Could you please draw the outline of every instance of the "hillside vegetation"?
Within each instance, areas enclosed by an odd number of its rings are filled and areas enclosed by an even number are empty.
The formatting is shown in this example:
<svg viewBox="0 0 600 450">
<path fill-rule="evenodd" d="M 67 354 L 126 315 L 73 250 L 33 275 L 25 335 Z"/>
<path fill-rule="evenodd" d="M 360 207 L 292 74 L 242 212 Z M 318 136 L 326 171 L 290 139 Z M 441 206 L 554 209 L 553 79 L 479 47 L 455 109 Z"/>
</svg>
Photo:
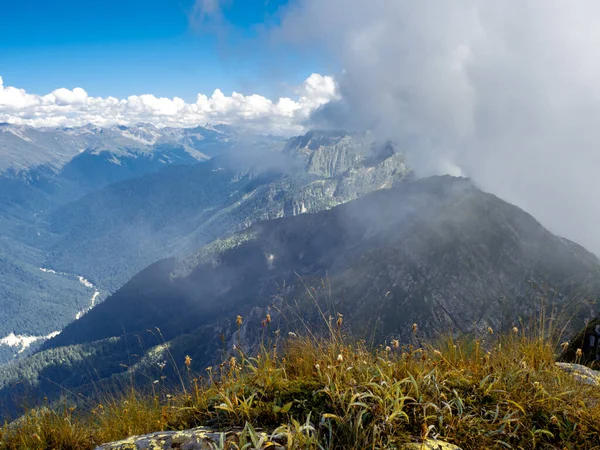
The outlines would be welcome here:
<svg viewBox="0 0 600 450">
<path fill-rule="evenodd" d="M 328 337 L 322 338 L 307 329 L 303 335 L 289 334 L 285 336 L 272 328 L 269 315 L 264 318 L 261 350 L 249 356 L 239 346 L 217 366 L 199 367 L 189 358 L 165 362 L 177 368 L 179 389 L 167 388 L 168 381 L 158 377 L 151 391 L 137 390 L 133 377 L 125 395 L 80 403 L 66 396 L 56 407 L 36 410 L 0 430 L 0 449 L 90 449 L 99 444 L 153 431 L 184 429 L 202 425 L 226 432 L 220 448 L 255 448 L 256 430 L 264 430 L 285 449 L 393 449 L 407 442 L 420 442 L 426 438 L 437 438 L 460 446 L 464 450 L 489 448 L 536 449 L 600 449 L 600 389 L 581 383 L 555 366 L 555 352 L 558 342 L 548 337 L 545 327 L 515 328 L 507 335 L 497 336 L 491 328 L 480 338 L 445 339 L 418 346 L 420 330 L 416 324 L 411 327 L 415 345 L 402 346 L 395 340 L 372 349 L 363 341 L 353 341 L 344 331 L 343 316 L 328 318 Z M 240 331 L 243 318 L 238 316 Z"/>
<path fill-rule="evenodd" d="M 504 333 L 519 325 L 519 317 L 528 318 L 535 314 L 542 298 L 553 302 L 558 326 L 568 325 L 569 336 L 584 325 L 585 318 L 598 316 L 592 301 L 600 292 L 600 265 L 597 258 L 576 244 L 553 235 L 523 211 L 475 188 L 468 180 L 437 176 L 428 179 L 400 181 L 390 189 L 378 191 L 330 210 L 267 221 L 214 242 L 182 260 L 162 260 L 145 269 L 113 295 L 45 344 L 41 352 L 6 366 L 0 375 L 0 415 L 13 417 L 21 411 L 13 398 L 48 398 L 53 402 L 64 389 L 87 395 L 97 385 L 126 380 L 132 367 L 157 370 L 157 363 L 166 359 L 166 348 L 180 361 L 188 354 L 201 368 L 218 363 L 221 348 L 235 344 L 237 329 L 232 311 L 247 317 L 241 333 L 244 344 L 260 341 L 260 322 L 269 310 L 278 328 L 281 317 L 275 310 L 302 304 L 302 319 L 311 327 L 321 320 L 310 308 L 314 297 L 332 300 L 330 311 L 340 312 L 356 338 L 367 338 L 378 344 L 395 339 L 410 343 L 412 323 L 419 323 L 422 338 L 432 338 L 450 330 L 464 334 L 479 334 L 489 327 Z"/>
<path fill-rule="evenodd" d="M 113 186 L 135 180 L 171 167 L 193 165 L 238 146 L 248 150 L 257 146 L 278 148 L 284 145 L 279 138 L 240 134 L 229 127 L 175 129 L 171 128 L 160 129 L 148 124 L 102 128 L 91 125 L 73 128 L 38 128 L 0 123 L 0 365 L 27 355 L 20 348 L 1 344 L 10 333 L 31 337 L 40 337 L 59 331 L 90 305 L 94 290 L 86 289 L 77 279 L 81 276 L 93 282 L 103 293 L 113 291 L 143 267 L 170 254 L 164 249 L 155 250 L 145 259 L 139 257 L 134 246 L 126 247 L 129 238 L 148 247 L 156 222 L 125 227 L 119 219 L 123 214 L 125 223 L 132 217 L 126 212 L 137 206 L 152 216 L 149 204 L 157 203 L 153 197 L 138 198 L 139 204 L 102 202 L 104 192 L 110 193 Z M 114 239 L 101 240 L 103 229 L 85 224 L 74 231 L 68 226 L 80 224 L 72 218 L 79 212 L 91 215 L 90 219 L 109 218 L 99 223 L 106 226 L 113 222 L 124 229 L 120 235 L 125 242 Z M 102 263 L 99 251 L 112 242 L 120 249 L 118 262 L 114 253 L 109 253 L 107 259 L 113 263 Z M 103 276 L 108 272 L 107 265 L 111 265 L 123 278 L 111 285 L 112 276 Z M 81 247 L 70 242 L 78 239 L 92 242 L 82 253 L 74 253 Z M 67 267 L 59 267 L 60 257 L 73 263 Z M 159 242 L 165 237 L 156 233 L 154 241 Z M 63 273 L 43 272 L 40 268 L 50 269 Z M 59 214 L 65 209 L 71 212 L 71 216 Z M 186 215 L 182 211 L 174 220 L 179 220 Z M 164 213 L 178 212 L 175 206 Z M 69 238 L 63 241 L 62 234 L 70 233 Z M 52 218 L 57 216 L 61 223 L 53 223 Z M 62 252 L 61 243 L 69 248 Z M 99 200 L 94 206 L 86 204 Z M 74 202 L 72 211 L 68 206 Z"/>
<path fill-rule="evenodd" d="M 81 273 L 101 287 L 114 292 L 144 268 L 165 257 L 182 256 L 220 237 L 245 228 L 254 223 L 275 218 L 325 210 L 386 187 L 405 177 L 408 172 L 403 156 L 392 151 L 380 154 L 376 145 L 372 148 L 355 137 L 343 136 L 333 140 L 307 139 L 311 149 L 289 144 L 283 153 L 278 147 L 258 150 L 249 146 L 243 150 L 245 158 L 262 154 L 260 161 L 244 161 L 241 155 L 221 155 L 205 163 L 192 165 L 173 165 L 147 175 L 128 179 L 97 190 L 48 214 L 49 229 L 57 237 L 48 247 L 48 265 L 65 272 Z"/>
<path fill-rule="evenodd" d="M 44 336 L 61 330 L 89 305 L 93 294 L 78 282 L 79 275 L 92 282 L 103 295 L 115 292 L 140 271 L 163 258 L 184 255 L 220 237 L 246 228 L 259 221 L 320 211 L 357 198 L 372 191 L 389 187 L 409 174 L 403 156 L 389 145 L 372 142 L 359 135 L 312 132 L 287 144 L 275 137 L 240 134 L 229 128 L 159 129 L 149 126 L 99 128 L 93 127 L 39 132 L 31 128 L 0 125 L 0 365 L 25 355 L 15 348 L 2 345 L 1 340 L 8 335 Z M 12 160 L 16 165 L 3 172 L 1 167 Z M 52 141 L 62 142 L 67 148 L 51 146 Z M 24 160 L 15 157 L 19 152 L 26 153 Z M 41 267 L 58 272 L 42 272 Z"/>
</svg>

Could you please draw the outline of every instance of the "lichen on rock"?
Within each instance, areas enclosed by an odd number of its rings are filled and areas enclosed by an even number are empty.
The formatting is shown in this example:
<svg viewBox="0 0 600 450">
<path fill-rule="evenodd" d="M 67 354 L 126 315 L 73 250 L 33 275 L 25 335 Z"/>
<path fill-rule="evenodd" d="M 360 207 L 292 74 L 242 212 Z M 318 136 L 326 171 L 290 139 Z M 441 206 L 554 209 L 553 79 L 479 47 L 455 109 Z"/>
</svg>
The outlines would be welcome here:
<svg viewBox="0 0 600 450">
<path fill-rule="evenodd" d="M 405 444 L 401 446 L 401 450 L 462 450 L 458 446 L 443 441 L 431 439 L 428 439 L 420 443 L 411 443 Z"/>
<path fill-rule="evenodd" d="M 215 432 L 205 427 L 190 429 L 191 430 L 179 431 L 157 432 L 140 436 L 135 436 L 119 441 L 101 445 L 95 450 L 165 450 L 169 449 L 190 450 L 212 450 L 215 444 L 218 444 L 222 438 L 223 434 Z"/>
<path fill-rule="evenodd" d="M 600 371 L 593 370 L 588 367 L 578 364 L 558 362 L 555 364 L 561 369 L 566 372 L 570 374 L 576 379 L 581 382 L 585 384 L 596 386 L 600 386 Z"/>
</svg>

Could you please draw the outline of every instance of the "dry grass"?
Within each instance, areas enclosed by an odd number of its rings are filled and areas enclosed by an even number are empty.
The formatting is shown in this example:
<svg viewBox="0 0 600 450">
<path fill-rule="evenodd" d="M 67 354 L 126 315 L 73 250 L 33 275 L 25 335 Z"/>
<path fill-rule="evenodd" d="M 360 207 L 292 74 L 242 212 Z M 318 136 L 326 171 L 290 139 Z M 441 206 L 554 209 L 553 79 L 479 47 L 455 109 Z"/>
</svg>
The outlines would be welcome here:
<svg viewBox="0 0 600 450">
<path fill-rule="evenodd" d="M 457 444 L 465 450 L 495 448 L 530 449 L 600 449 L 600 389 L 580 384 L 554 366 L 556 343 L 537 331 L 528 334 L 516 329 L 508 335 L 496 336 L 491 329 L 483 338 L 447 339 L 421 348 L 403 347 L 396 340 L 376 349 L 345 337 L 335 323 L 328 337 L 321 339 L 314 336 L 289 336 L 266 343 L 258 354 L 250 358 L 240 351 L 218 366 L 208 369 L 202 377 L 191 376 L 190 361 L 181 361 L 183 377 L 188 379 L 186 392 L 155 392 L 147 395 L 131 390 L 122 397 L 112 399 L 85 411 L 74 409 L 65 403 L 58 407 L 33 411 L 14 424 L 0 429 L 0 449 L 90 449 L 99 444 L 136 434 L 205 425 L 220 429 L 245 428 L 237 443 L 224 443 L 224 448 L 253 448 L 254 428 L 276 433 L 288 449 L 397 449 L 401 443 L 435 437 Z"/>
</svg>

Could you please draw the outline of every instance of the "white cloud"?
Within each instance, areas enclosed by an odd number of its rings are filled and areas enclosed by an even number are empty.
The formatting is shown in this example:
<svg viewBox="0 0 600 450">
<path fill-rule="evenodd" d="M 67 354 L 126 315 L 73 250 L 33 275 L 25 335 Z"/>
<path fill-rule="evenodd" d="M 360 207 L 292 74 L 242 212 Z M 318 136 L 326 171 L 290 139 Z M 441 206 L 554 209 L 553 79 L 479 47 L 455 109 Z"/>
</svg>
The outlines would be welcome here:
<svg viewBox="0 0 600 450">
<path fill-rule="evenodd" d="M 54 91 L 48 96 L 48 100 L 60 106 L 75 105 L 84 105 L 87 101 L 88 96 L 85 90 L 81 88 L 76 88 L 72 90 L 61 88 Z"/>
<path fill-rule="evenodd" d="M 246 95 L 234 92 L 229 97 L 218 89 L 209 97 L 199 93 L 195 103 L 187 103 L 181 98 L 160 98 L 150 94 L 129 97 L 125 99 L 92 97 L 82 88 L 69 89 L 61 88 L 43 96 L 28 93 L 24 90 L 5 85 L 0 76 L 0 122 L 23 124 L 39 127 L 76 126 L 91 123 L 102 126 L 117 124 L 129 125 L 141 122 L 148 122 L 160 126 L 188 127 L 210 123 L 224 123 L 271 133 L 294 134 L 304 131 L 303 123 L 313 111 L 337 96 L 337 88 L 333 77 L 313 73 L 295 92 L 296 98 L 280 98 L 274 101 L 259 95 Z"/>
<path fill-rule="evenodd" d="M 600 184 L 596 182 L 600 168 L 600 60 L 596 57 L 600 44 L 600 1 L 583 0 L 574 4 L 560 0 L 459 0 L 455 1 L 371 0 L 296 0 L 274 34 L 278 38 L 325 50 L 345 72 L 336 77 L 342 100 L 328 104 L 312 117 L 314 121 L 336 127 L 369 127 L 386 138 L 393 138 L 409 151 L 414 165 L 424 174 L 445 172 L 462 173 L 473 178 L 480 186 L 522 207 L 556 232 L 578 241 L 600 254 L 600 234 L 596 231 L 600 220 Z"/>
<path fill-rule="evenodd" d="M 9 112 L 21 110 L 38 104 L 40 100 L 38 97 L 28 94 L 23 90 L 8 86 L 4 87 L 2 77 L 0 77 L 0 111 L 4 110 Z"/>
</svg>

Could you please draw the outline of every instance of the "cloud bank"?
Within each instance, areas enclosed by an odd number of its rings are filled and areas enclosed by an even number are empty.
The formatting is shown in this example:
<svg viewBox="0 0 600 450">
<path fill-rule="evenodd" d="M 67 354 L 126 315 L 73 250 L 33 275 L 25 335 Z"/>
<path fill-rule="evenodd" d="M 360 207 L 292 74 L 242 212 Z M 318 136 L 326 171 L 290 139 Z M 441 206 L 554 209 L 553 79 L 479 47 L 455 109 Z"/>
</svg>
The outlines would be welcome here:
<svg viewBox="0 0 600 450">
<path fill-rule="evenodd" d="M 597 55 L 600 47 L 600 3 L 594 0 L 583 0 L 574 4 L 560 0 L 506 0 L 499 2 L 484 0 L 461 0 L 450 2 L 401 0 L 297 0 L 284 17 L 282 26 L 272 32 L 276 39 L 327 49 L 345 71 L 337 77 L 341 99 L 325 105 L 310 117 L 317 126 L 370 128 L 402 145 L 421 174 L 448 173 L 469 175 L 483 188 L 522 207 L 555 232 L 578 241 L 600 255 L 600 234 L 597 230 L 600 219 L 600 184 L 597 180 L 600 167 L 600 60 Z"/>
<path fill-rule="evenodd" d="M 332 77 L 312 74 L 295 90 L 296 98 L 280 98 L 274 101 L 259 95 L 245 95 L 234 92 L 231 96 L 227 96 L 217 88 L 210 97 L 199 93 L 195 103 L 187 103 L 181 98 L 158 98 L 151 94 L 129 97 L 125 99 L 92 97 L 82 88 L 68 89 L 60 88 L 46 95 L 31 94 L 22 89 L 5 85 L 0 76 L 0 122 L 29 125 L 37 127 L 77 126 L 92 123 L 101 127 L 115 124 L 128 125 L 145 122 L 160 126 L 189 127 L 198 125 L 224 123 L 254 130 L 287 135 L 301 133 L 304 129 L 303 125 L 313 111 L 337 97 L 336 83 Z"/>
</svg>

